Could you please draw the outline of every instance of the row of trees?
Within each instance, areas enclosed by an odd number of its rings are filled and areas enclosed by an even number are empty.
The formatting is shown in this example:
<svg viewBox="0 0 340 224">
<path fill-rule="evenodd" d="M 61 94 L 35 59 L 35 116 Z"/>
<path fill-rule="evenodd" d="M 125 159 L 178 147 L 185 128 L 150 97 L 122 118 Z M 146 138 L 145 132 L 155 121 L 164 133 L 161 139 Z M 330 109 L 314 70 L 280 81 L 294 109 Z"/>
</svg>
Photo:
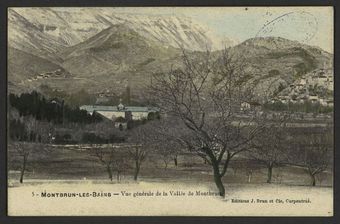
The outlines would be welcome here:
<svg viewBox="0 0 340 224">
<path fill-rule="evenodd" d="M 271 183 L 273 168 L 283 166 L 297 166 L 302 168 L 307 172 L 311 179 L 311 185 L 315 187 L 316 181 L 316 176 L 329 168 L 332 161 L 333 134 L 331 128 L 314 128 L 314 132 L 309 133 L 303 128 L 295 129 L 288 126 L 289 119 L 285 118 L 273 123 L 264 128 L 262 132 L 254 139 L 254 148 L 247 153 L 247 156 L 252 159 L 265 165 L 268 171 L 267 183 Z"/>
<path fill-rule="evenodd" d="M 284 103 L 277 101 L 278 102 L 268 103 L 264 104 L 264 109 L 275 111 L 283 111 L 298 112 L 313 113 L 317 114 L 322 113 L 329 113 L 333 112 L 333 107 L 331 106 L 324 106 L 317 102 L 317 103 L 306 101 L 302 103 L 291 103 L 293 102 Z"/>
<path fill-rule="evenodd" d="M 108 174 L 110 180 L 113 181 L 113 173 L 117 172 L 117 180 L 119 180 L 120 175 L 126 168 L 134 167 L 134 180 L 137 180 L 141 167 L 147 157 L 152 154 L 160 157 L 164 162 L 166 168 L 170 159 L 174 159 L 176 165 L 177 167 L 177 157 L 179 148 L 173 148 L 170 150 L 166 150 L 170 147 L 165 148 L 159 147 L 161 146 L 156 138 L 159 139 L 152 130 L 155 126 L 154 122 L 160 122 L 159 120 L 155 120 L 136 127 L 128 132 L 122 132 L 114 128 L 111 123 L 101 122 L 91 127 L 96 134 L 96 136 L 101 136 L 102 139 L 107 138 L 111 135 L 116 136 L 116 143 L 124 143 L 122 144 L 94 144 L 90 141 L 91 148 L 87 150 L 89 156 L 96 158 L 97 162 L 103 165 Z M 41 141 L 36 140 L 30 142 L 26 141 L 10 141 L 9 146 L 13 155 L 20 158 L 20 183 L 23 183 L 24 174 L 30 157 L 39 155 L 48 157 L 49 153 L 53 151 L 53 147 L 48 146 L 50 142 L 47 134 Z M 130 164 L 132 159 L 133 165 Z"/>
<path fill-rule="evenodd" d="M 9 127 L 9 134 L 8 136 L 11 141 L 32 142 L 39 143 L 68 144 L 93 143 L 99 144 L 116 143 L 124 142 L 126 137 L 124 132 L 122 132 L 114 128 L 113 123 L 107 120 L 95 123 L 86 124 L 78 123 L 54 124 L 52 122 L 36 120 L 33 116 L 24 116 L 20 117 L 19 116 L 9 119 L 8 125 Z"/>
<path fill-rule="evenodd" d="M 312 132 L 302 128 L 295 129 L 289 126 L 289 116 L 283 115 L 280 119 L 267 125 L 252 141 L 252 146 L 248 149 L 243 151 L 242 158 L 253 164 L 261 164 L 267 168 L 268 172 L 267 183 L 271 183 L 273 170 L 275 168 L 286 166 L 295 166 L 303 168 L 311 179 L 311 185 L 315 187 L 316 181 L 316 176 L 324 172 L 330 167 L 332 156 L 332 131 L 328 128 L 315 128 Z M 95 148 L 91 151 L 93 155 L 97 157 L 99 162 L 105 166 L 111 181 L 113 171 L 117 171 L 117 179 L 119 179 L 119 175 L 126 167 L 134 167 L 134 180 L 137 180 L 142 165 L 148 156 L 156 156 L 158 160 L 163 160 L 166 169 L 168 163 L 172 161 L 177 167 L 177 157 L 186 151 L 193 152 L 200 156 L 211 166 L 214 166 L 209 159 L 191 147 L 187 142 L 190 136 L 186 132 L 185 141 L 182 137 L 185 133 L 185 129 L 179 129 L 180 125 L 179 121 L 169 117 L 162 120 L 157 120 L 138 127 L 132 130 L 129 134 L 127 145 L 117 148 L 116 146 L 103 148 Z M 225 164 L 221 164 L 218 169 L 223 169 Z M 129 163 L 130 159 L 134 162 L 133 166 Z M 228 160 L 227 156 L 222 160 Z M 247 170 L 251 173 L 253 171 Z M 242 168 L 247 169 L 247 167 Z"/>
<path fill-rule="evenodd" d="M 107 136 L 103 137 L 103 136 L 93 132 L 93 128 L 88 132 L 81 132 L 81 136 L 77 133 L 85 126 L 97 126 L 97 123 L 107 123 L 107 121 L 101 122 L 103 119 L 101 115 L 97 113 L 90 115 L 85 111 L 78 108 L 72 108 L 64 104 L 64 100 L 52 99 L 48 100 L 39 93 L 34 91 L 30 93 L 24 93 L 18 96 L 14 94 L 9 94 L 9 117 L 8 121 L 9 125 L 9 135 L 12 140 L 17 141 L 42 142 L 40 132 L 49 133 L 51 138 L 54 136 L 54 143 L 110 143 L 117 142 L 116 135 Z M 126 121 L 123 117 L 118 118 L 120 122 L 127 122 L 128 129 L 131 129 L 142 124 L 145 124 L 148 120 L 160 119 L 160 114 L 151 112 L 147 118 L 148 119 L 140 120 Z M 56 133 L 59 125 L 62 125 L 61 129 L 66 129 L 63 127 L 68 127 L 70 133 Z M 108 126 L 112 128 L 112 123 Z"/>
<path fill-rule="evenodd" d="M 85 110 L 81 110 L 78 108 L 72 108 L 64 104 L 64 100 L 54 99 L 47 99 L 39 93 L 35 91 L 30 92 L 32 93 L 23 93 L 18 96 L 14 94 L 9 94 L 9 106 L 14 108 L 19 112 L 19 117 L 32 116 L 37 120 L 42 121 L 46 121 L 51 122 L 54 124 L 59 124 L 67 122 L 82 123 L 89 123 L 98 122 L 102 120 L 102 118 L 95 114 L 92 116 L 88 114 Z"/>
<path fill-rule="evenodd" d="M 141 168 L 146 159 L 152 155 L 155 155 L 159 159 L 163 161 L 166 169 L 170 161 L 174 161 L 175 167 L 178 164 L 177 159 L 178 155 L 182 152 L 182 149 L 176 141 L 164 135 L 164 125 L 160 125 L 164 122 L 160 120 L 154 120 L 148 122 L 133 129 L 127 133 L 127 139 L 124 145 L 104 147 L 104 148 L 95 148 L 90 151 L 91 155 L 97 157 L 99 162 L 105 166 L 109 177 L 112 181 L 112 172 L 117 171 L 117 180 L 121 172 L 128 166 L 129 160 L 133 161 L 134 174 L 133 179 L 137 181 Z"/>
<path fill-rule="evenodd" d="M 300 128 L 297 130 L 287 127 L 284 119 L 279 123 L 273 124 L 263 130 L 263 132 L 254 139 L 254 148 L 246 151 L 242 157 L 252 164 L 261 164 L 267 168 L 268 172 L 267 183 L 271 183 L 272 177 L 272 172 L 274 168 L 285 166 L 297 166 L 303 168 L 310 175 L 312 187 L 316 184 L 316 176 L 324 172 L 330 167 L 332 155 L 332 135 L 330 130 L 322 128 L 309 133 L 305 130 Z M 185 152 L 185 143 L 181 143 L 173 138 L 183 133 L 182 130 L 177 130 L 176 135 L 168 136 L 166 129 L 170 130 L 175 127 L 171 120 L 162 120 L 160 121 L 154 121 L 138 127 L 129 132 L 127 143 L 116 145 L 99 145 L 95 144 L 92 148 L 88 150 L 89 155 L 95 158 L 99 163 L 103 165 L 108 174 L 109 179 L 113 181 L 113 173 L 116 172 L 118 182 L 120 179 L 120 174 L 125 170 L 133 167 L 134 171 L 133 178 L 137 180 L 141 169 L 146 159 L 151 157 L 156 158 L 156 161 L 164 161 L 165 170 L 169 162 L 173 161 L 174 165 L 177 166 L 177 160 L 178 156 Z M 9 146 L 15 149 L 17 156 L 21 157 L 20 183 L 22 183 L 28 160 L 30 155 L 39 154 L 47 156 L 51 152 L 52 148 L 42 143 L 12 142 Z M 248 170 L 249 178 L 251 178 L 252 169 L 243 164 L 245 170 Z M 232 167 L 235 173 L 236 163 Z M 187 150 L 192 151 L 188 147 Z"/>
</svg>

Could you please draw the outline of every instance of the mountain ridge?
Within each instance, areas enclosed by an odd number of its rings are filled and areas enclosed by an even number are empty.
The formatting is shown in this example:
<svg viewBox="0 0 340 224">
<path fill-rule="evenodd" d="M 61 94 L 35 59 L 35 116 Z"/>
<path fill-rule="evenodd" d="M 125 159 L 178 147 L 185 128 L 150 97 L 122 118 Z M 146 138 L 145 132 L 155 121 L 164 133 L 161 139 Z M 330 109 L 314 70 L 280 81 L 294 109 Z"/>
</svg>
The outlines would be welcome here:
<svg viewBox="0 0 340 224">
<path fill-rule="evenodd" d="M 52 64 L 50 72 L 61 70 L 71 74 L 56 78 L 52 76 L 42 80 L 33 80 L 26 89 L 38 88 L 43 84 L 48 84 L 57 89 L 65 89 L 72 80 L 73 87 L 71 91 L 83 88 L 94 94 L 103 89 L 108 88 L 117 92 L 122 91 L 129 85 L 138 95 L 149 81 L 153 73 L 163 73 L 168 71 L 174 66 L 181 66 L 181 49 L 175 47 L 170 44 L 163 44 L 162 40 L 156 40 L 149 32 L 147 36 L 127 22 L 127 18 L 121 19 L 115 15 L 104 15 L 90 14 L 89 24 L 93 22 L 92 16 L 96 16 L 96 21 L 101 20 L 100 24 L 107 26 L 97 33 L 78 43 L 67 47 L 64 42 L 54 37 L 44 42 L 46 34 L 45 29 L 55 29 L 51 26 L 58 25 L 55 21 L 61 18 L 52 18 L 56 24 L 50 24 L 51 28 L 47 28 L 45 23 L 42 31 L 34 21 L 28 22 L 24 18 L 21 22 L 21 17 L 13 13 L 15 18 L 10 19 L 12 26 L 15 21 L 20 19 L 19 31 L 15 34 L 19 35 L 23 32 L 29 36 L 35 48 L 28 54 L 24 54 L 28 49 L 21 49 L 23 45 L 17 45 L 15 38 L 9 38 L 9 47 L 19 50 L 12 54 L 18 54 L 24 57 L 34 55 L 38 57 L 35 70 L 30 69 L 34 74 L 44 72 L 44 67 L 48 67 Z M 279 37 L 255 37 L 233 46 L 229 47 L 230 52 L 246 60 L 245 70 L 251 74 L 249 81 L 253 83 L 260 95 L 273 95 L 280 86 L 287 86 L 303 75 L 317 68 L 325 67 L 333 67 L 332 54 L 324 51 L 322 49 Z M 25 89 L 23 82 L 29 75 L 12 67 L 21 66 L 20 61 L 13 60 L 9 65 L 13 71 L 9 77 L 14 90 L 15 84 L 20 85 L 20 89 Z M 148 19 L 133 23 L 136 17 L 129 22 L 136 25 L 145 23 L 142 28 L 150 24 Z M 190 51 L 190 55 L 199 57 L 204 53 L 194 48 Z M 45 45 L 52 44 L 54 40 L 60 47 L 45 50 Z M 160 27 L 165 25 L 171 27 L 166 20 L 159 19 Z M 172 24 L 174 30 L 185 23 Z M 212 55 L 219 55 L 221 50 L 212 51 Z M 29 30 L 24 30 L 23 23 Z M 23 67 L 30 67 L 26 62 Z M 36 36 L 30 35 L 36 31 Z M 59 16 L 53 12 L 52 16 Z M 62 33 L 68 32 L 67 28 Z M 69 19 L 66 15 L 64 19 Z M 116 23 L 111 22 L 115 19 Z"/>
<path fill-rule="evenodd" d="M 227 38 L 218 38 L 216 34 L 211 31 L 203 25 L 194 23 L 190 18 L 182 18 L 174 16 L 164 16 L 160 17 L 154 16 L 123 14 L 117 14 L 113 11 L 108 9 L 84 9 L 73 11 L 50 8 L 9 8 L 9 17 L 12 17 L 11 28 L 15 31 L 21 30 L 20 34 L 24 36 L 27 33 L 23 32 L 25 27 L 32 26 L 39 30 L 39 35 L 48 39 L 51 39 L 62 45 L 67 47 L 75 45 L 84 41 L 110 26 L 117 24 L 123 24 L 128 26 L 132 29 L 148 39 L 160 42 L 161 44 L 176 47 L 180 42 L 187 49 L 199 50 L 204 51 L 208 47 L 214 50 L 220 42 Z M 16 20 L 19 20 L 18 15 L 26 20 L 26 25 L 15 24 Z M 226 40 L 227 45 L 234 44 L 233 40 Z M 24 42 L 30 42 L 30 40 L 24 40 Z"/>
</svg>

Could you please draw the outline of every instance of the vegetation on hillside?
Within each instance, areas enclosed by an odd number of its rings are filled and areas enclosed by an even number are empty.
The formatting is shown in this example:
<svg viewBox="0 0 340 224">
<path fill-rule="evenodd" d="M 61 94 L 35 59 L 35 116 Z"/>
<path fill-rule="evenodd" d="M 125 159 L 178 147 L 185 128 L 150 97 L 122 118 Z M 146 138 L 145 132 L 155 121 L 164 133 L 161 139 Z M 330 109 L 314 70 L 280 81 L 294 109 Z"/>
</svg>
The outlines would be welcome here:
<svg viewBox="0 0 340 224">
<path fill-rule="evenodd" d="M 322 113 L 332 113 L 334 109 L 333 107 L 329 106 L 324 106 L 319 103 L 315 103 L 308 101 L 306 101 L 302 103 L 291 103 L 293 102 L 283 103 L 279 101 L 273 103 L 269 102 L 265 103 L 263 106 L 265 110 L 280 111 L 300 112 L 309 113 L 313 113 L 317 114 Z"/>
</svg>

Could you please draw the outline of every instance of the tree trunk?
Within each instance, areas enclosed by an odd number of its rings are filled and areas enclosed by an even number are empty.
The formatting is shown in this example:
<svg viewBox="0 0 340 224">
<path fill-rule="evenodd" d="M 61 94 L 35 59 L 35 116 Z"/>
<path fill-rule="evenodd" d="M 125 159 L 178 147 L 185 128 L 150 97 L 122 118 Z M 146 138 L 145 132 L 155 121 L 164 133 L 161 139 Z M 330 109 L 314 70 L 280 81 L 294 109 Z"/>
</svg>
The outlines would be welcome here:
<svg viewBox="0 0 340 224">
<path fill-rule="evenodd" d="M 218 164 L 213 164 L 214 178 L 215 183 L 219 191 L 220 196 L 224 198 L 225 196 L 225 189 L 222 181 L 222 177 L 221 177 Z"/>
<path fill-rule="evenodd" d="M 268 170 L 267 183 L 271 183 L 272 175 L 272 171 L 273 167 L 270 163 L 268 166 Z"/>
<path fill-rule="evenodd" d="M 23 163 L 21 171 L 20 179 L 20 183 L 23 183 L 23 179 L 26 167 L 27 159 L 27 155 L 24 155 L 23 158 Z"/>
<path fill-rule="evenodd" d="M 107 170 L 109 177 L 110 181 L 114 180 L 113 179 L 112 171 L 110 166 L 107 166 Z"/>
<path fill-rule="evenodd" d="M 233 168 L 233 173 L 235 177 L 237 173 L 237 168 Z"/>
<path fill-rule="evenodd" d="M 177 168 L 178 165 L 177 154 L 174 158 L 174 164 Z"/>
<path fill-rule="evenodd" d="M 252 171 L 251 169 L 248 173 L 248 183 L 252 182 L 251 181 L 252 175 Z"/>
<path fill-rule="evenodd" d="M 120 182 L 120 172 L 121 171 L 117 170 L 117 182 Z"/>
<path fill-rule="evenodd" d="M 316 182 L 315 175 L 314 174 L 310 174 L 311 180 L 311 186 L 316 186 Z"/>
<path fill-rule="evenodd" d="M 137 181 L 139 172 L 140 170 L 140 164 L 137 159 L 135 162 L 135 167 L 134 180 Z"/>
</svg>

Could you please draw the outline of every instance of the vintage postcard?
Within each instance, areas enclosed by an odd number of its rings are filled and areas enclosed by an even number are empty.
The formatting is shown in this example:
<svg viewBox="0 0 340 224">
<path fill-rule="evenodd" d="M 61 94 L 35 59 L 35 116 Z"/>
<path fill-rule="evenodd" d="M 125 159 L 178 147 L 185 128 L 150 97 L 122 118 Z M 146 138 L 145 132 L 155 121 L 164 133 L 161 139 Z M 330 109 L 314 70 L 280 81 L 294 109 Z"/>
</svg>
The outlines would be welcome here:
<svg viewBox="0 0 340 224">
<path fill-rule="evenodd" d="M 333 7 L 24 7 L 9 7 L 8 12 L 8 146 L 8 216 L 333 216 L 333 154 L 334 150 L 333 123 L 334 89 L 333 50 Z"/>
</svg>

